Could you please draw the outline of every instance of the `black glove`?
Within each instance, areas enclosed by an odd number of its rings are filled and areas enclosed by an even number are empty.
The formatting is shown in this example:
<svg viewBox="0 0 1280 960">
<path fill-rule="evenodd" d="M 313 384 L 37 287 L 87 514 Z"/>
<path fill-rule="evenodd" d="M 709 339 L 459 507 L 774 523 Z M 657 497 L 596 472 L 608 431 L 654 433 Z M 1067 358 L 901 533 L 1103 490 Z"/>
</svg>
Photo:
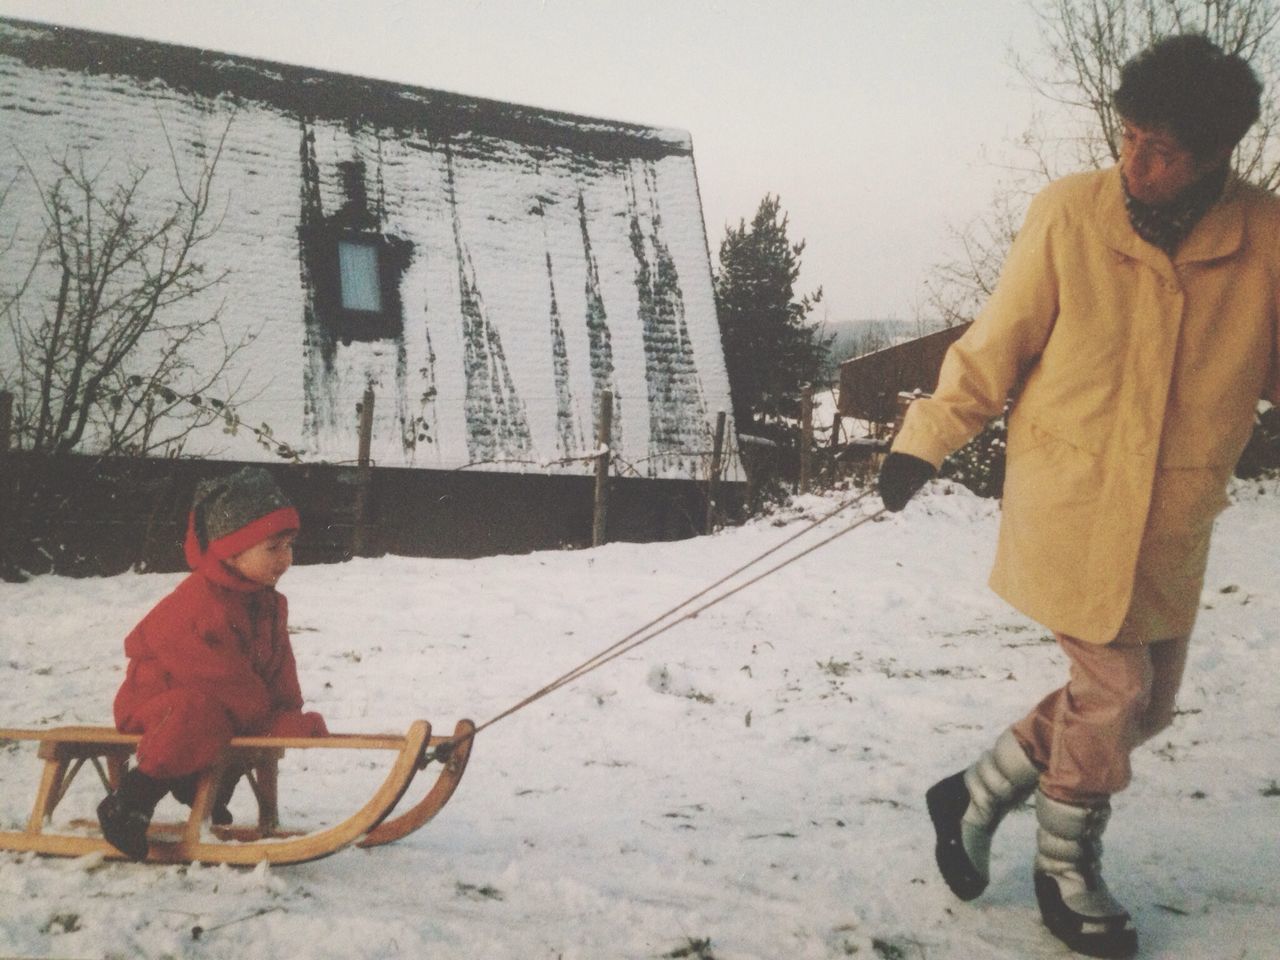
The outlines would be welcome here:
<svg viewBox="0 0 1280 960">
<path fill-rule="evenodd" d="M 910 454 L 890 452 L 885 459 L 878 476 L 878 488 L 886 509 L 892 512 L 900 512 L 926 482 L 934 477 L 937 471 L 931 464 Z"/>
</svg>

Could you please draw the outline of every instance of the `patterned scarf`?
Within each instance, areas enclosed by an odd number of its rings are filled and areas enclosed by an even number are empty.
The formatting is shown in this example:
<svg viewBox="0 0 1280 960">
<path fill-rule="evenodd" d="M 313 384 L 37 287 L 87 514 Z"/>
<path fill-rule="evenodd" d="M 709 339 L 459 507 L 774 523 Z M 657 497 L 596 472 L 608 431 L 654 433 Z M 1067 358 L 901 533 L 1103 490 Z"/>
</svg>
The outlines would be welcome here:
<svg viewBox="0 0 1280 960">
<path fill-rule="evenodd" d="M 1140 237 L 1171 256 L 1205 214 L 1221 196 L 1226 181 L 1228 168 L 1224 165 L 1190 186 L 1172 203 L 1157 206 L 1144 203 L 1131 195 L 1125 177 L 1121 175 L 1127 212 L 1132 226 Z"/>
</svg>

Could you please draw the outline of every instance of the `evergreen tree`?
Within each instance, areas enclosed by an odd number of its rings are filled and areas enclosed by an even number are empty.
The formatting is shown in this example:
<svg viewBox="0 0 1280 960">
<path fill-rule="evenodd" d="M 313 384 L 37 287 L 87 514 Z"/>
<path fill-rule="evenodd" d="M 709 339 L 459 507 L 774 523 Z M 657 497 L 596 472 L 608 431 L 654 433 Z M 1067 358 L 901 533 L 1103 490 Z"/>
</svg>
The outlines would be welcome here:
<svg viewBox="0 0 1280 960">
<path fill-rule="evenodd" d="M 720 268 L 714 278 L 716 300 L 737 429 L 749 433 L 769 433 L 768 423 L 783 417 L 796 417 L 802 385 L 820 380 L 831 338 L 825 338 L 805 320 L 821 298 L 822 290 L 796 298 L 795 287 L 805 242 L 792 243 L 787 237 L 787 217 L 777 196 L 766 195 L 749 225 L 742 220 L 736 228 L 727 228 L 719 250 Z"/>
</svg>

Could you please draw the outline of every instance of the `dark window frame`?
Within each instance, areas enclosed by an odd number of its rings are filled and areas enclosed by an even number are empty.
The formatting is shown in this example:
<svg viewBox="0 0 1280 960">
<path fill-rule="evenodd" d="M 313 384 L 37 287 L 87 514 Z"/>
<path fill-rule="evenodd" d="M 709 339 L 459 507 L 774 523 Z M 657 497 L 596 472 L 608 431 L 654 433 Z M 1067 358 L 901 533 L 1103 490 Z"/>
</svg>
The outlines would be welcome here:
<svg viewBox="0 0 1280 960">
<path fill-rule="evenodd" d="M 400 279 L 411 257 L 412 244 L 376 231 L 345 228 L 329 223 L 302 231 L 304 248 L 308 249 L 312 270 L 316 318 L 333 337 L 345 344 L 397 339 L 402 336 L 404 327 L 403 308 L 399 292 Z M 343 305 L 339 247 L 342 242 L 355 243 L 373 247 L 376 253 L 376 264 L 381 310 L 372 311 L 349 308 Z"/>
</svg>

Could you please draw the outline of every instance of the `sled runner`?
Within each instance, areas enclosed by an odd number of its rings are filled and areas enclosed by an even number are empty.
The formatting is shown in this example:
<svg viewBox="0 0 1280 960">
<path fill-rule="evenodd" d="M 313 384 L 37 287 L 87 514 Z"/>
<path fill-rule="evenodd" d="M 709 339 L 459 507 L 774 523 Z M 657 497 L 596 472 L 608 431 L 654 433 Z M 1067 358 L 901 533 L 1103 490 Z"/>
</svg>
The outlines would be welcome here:
<svg viewBox="0 0 1280 960">
<path fill-rule="evenodd" d="M 150 848 L 148 862 L 172 863 L 193 862 L 250 865 L 262 862 L 286 864 L 319 859 L 352 844 L 369 849 L 398 839 L 426 824 L 449 801 L 466 767 L 476 726 L 469 720 L 459 721 L 452 737 L 433 737 L 428 721 L 414 721 L 404 735 L 341 734 L 318 738 L 235 737 L 217 764 L 201 774 L 186 822 L 153 822 L 148 832 Z M 118 859 L 124 856 L 101 837 L 96 820 L 73 821 L 67 830 L 52 828 L 52 816 L 86 761 L 96 769 L 106 789 L 115 789 L 140 738 L 107 727 L 77 726 L 42 730 L 0 729 L 0 740 L 35 741 L 44 768 L 25 831 L 0 831 L 0 849 L 70 857 L 99 853 Z M 391 770 L 371 799 L 351 817 L 329 828 L 304 833 L 279 828 L 278 761 L 288 749 L 386 750 L 396 753 Z M 224 770 L 243 773 L 259 804 L 257 826 L 215 826 L 210 821 L 217 785 Z M 441 773 L 417 803 L 392 816 L 417 774 L 433 760 L 441 762 Z"/>
</svg>

